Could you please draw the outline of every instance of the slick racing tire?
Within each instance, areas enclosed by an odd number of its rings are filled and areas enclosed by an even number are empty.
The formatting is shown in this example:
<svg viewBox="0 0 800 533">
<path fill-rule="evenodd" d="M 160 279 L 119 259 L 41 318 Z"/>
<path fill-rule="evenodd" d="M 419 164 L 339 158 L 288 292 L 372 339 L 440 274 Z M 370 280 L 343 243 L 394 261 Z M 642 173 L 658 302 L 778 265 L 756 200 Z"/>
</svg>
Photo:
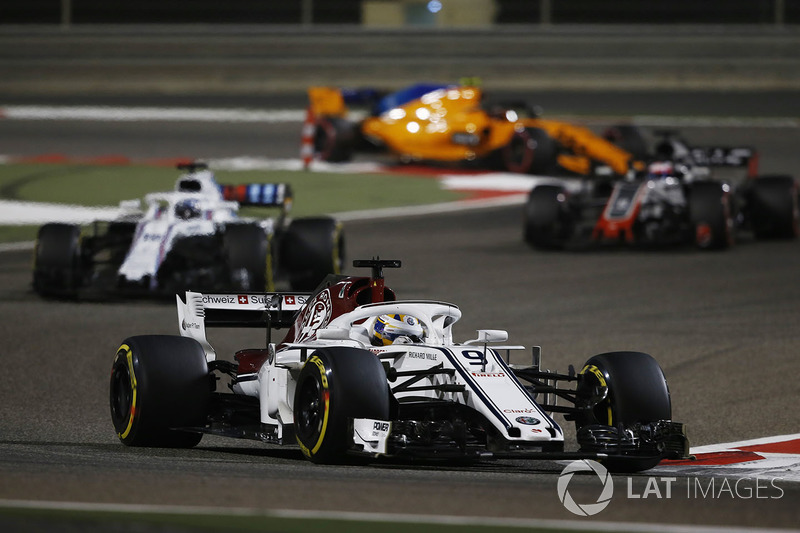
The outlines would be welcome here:
<svg viewBox="0 0 800 533">
<path fill-rule="evenodd" d="M 72 224 L 56 223 L 42 225 L 38 232 L 34 254 L 33 277 L 33 289 L 42 296 L 75 297 L 81 284 L 82 276 L 80 227 Z"/>
<path fill-rule="evenodd" d="M 306 362 L 297 380 L 294 399 L 294 423 L 296 439 L 305 457 L 313 462 L 326 464 L 347 462 L 347 451 L 352 441 L 351 418 L 367 418 L 388 421 L 390 410 L 390 393 L 385 372 L 377 356 L 366 350 L 349 347 L 330 347 L 316 350 Z"/>
<path fill-rule="evenodd" d="M 323 116 L 316 121 L 313 143 L 315 158 L 322 161 L 331 162 L 344 162 L 351 161 L 355 145 L 355 125 L 343 118 Z"/>
<path fill-rule="evenodd" d="M 344 237 L 342 224 L 329 217 L 311 217 L 292 220 L 282 237 L 280 251 L 281 270 L 287 275 L 292 290 L 303 291 L 312 291 L 329 274 L 341 274 L 344 260 Z"/>
<path fill-rule="evenodd" d="M 233 285 L 242 291 L 263 292 L 274 292 L 274 258 L 272 252 L 271 239 L 258 224 L 231 224 L 226 227 L 224 239 L 225 254 L 228 264 L 228 269 L 231 274 Z"/>
<path fill-rule="evenodd" d="M 554 170 L 556 153 L 554 140 L 544 130 L 536 128 L 527 128 L 523 130 L 514 132 L 507 145 L 500 150 L 500 155 L 503 169 L 509 172 L 535 174 L 548 174 Z"/>
<path fill-rule="evenodd" d="M 793 177 L 789 176 L 763 176 L 750 181 L 750 187 L 746 194 L 749 218 L 755 237 L 759 239 L 782 238 L 792 239 L 800 236 L 800 214 L 798 208 L 798 187 Z"/>
<path fill-rule="evenodd" d="M 564 248 L 569 240 L 572 233 L 572 221 L 566 203 L 566 192 L 563 187 L 555 185 L 540 185 L 533 188 L 530 193 L 524 209 L 523 226 L 524 241 L 535 248 L 548 250 Z"/>
<path fill-rule="evenodd" d="M 697 246 L 702 249 L 711 250 L 727 249 L 734 244 L 734 223 L 733 208 L 730 195 L 724 184 L 714 181 L 699 181 L 692 184 L 688 194 L 688 204 L 690 220 L 695 233 L 694 239 Z"/>
<path fill-rule="evenodd" d="M 185 448 L 194 446 L 200 442 L 203 433 L 176 429 L 204 427 L 208 413 L 212 387 L 204 351 L 197 341 L 184 337 L 160 335 L 133 336 L 125 340 L 118 350 L 113 363 L 110 384 L 110 408 L 113 425 L 120 440 L 127 446 Z"/>
<path fill-rule="evenodd" d="M 577 415 L 575 419 L 579 443 L 583 450 L 588 444 L 581 441 L 581 429 L 589 426 L 596 427 L 601 426 L 609 429 L 609 434 L 622 431 L 633 424 L 644 424 L 671 419 L 671 401 L 667 383 L 662 370 L 654 358 L 645 353 L 624 351 L 604 353 L 591 357 L 583 367 L 577 391 L 579 401 L 592 408 Z M 610 471 L 639 471 L 651 468 L 661 460 L 661 454 L 633 454 L 627 457 L 613 457 L 603 461 Z"/>
</svg>

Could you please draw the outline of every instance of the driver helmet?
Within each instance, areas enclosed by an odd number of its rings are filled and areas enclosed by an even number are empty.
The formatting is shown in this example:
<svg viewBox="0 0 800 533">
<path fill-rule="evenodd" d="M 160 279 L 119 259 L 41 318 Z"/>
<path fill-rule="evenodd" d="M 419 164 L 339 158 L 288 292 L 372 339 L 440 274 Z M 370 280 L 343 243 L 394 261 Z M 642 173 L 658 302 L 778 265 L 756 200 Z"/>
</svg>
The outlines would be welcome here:
<svg viewBox="0 0 800 533">
<path fill-rule="evenodd" d="M 388 314 L 377 317 L 371 328 L 371 333 L 370 338 L 373 345 L 378 346 L 392 345 L 395 341 L 404 342 L 422 342 L 424 335 L 424 328 L 418 319 L 412 315 L 402 314 Z"/>
<path fill-rule="evenodd" d="M 185 220 L 201 217 L 201 211 L 198 202 L 195 200 L 182 200 L 175 205 L 175 213 L 176 217 Z"/>
</svg>

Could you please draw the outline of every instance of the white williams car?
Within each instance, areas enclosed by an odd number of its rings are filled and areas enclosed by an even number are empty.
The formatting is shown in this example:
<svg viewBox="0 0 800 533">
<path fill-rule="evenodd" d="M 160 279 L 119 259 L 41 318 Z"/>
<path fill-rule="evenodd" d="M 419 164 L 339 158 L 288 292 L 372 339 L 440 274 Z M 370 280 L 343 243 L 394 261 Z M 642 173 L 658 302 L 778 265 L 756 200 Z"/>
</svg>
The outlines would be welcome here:
<svg viewBox="0 0 800 533">
<path fill-rule="evenodd" d="M 40 227 L 34 257 L 33 288 L 44 296 L 72 297 L 89 294 L 172 294 L 186 290 L 233 290 L 258 291 L 273 290 L 276 280 L 287 282 L 293 290 L 312 290 L 327 274 L 340 274 L 344 251 L 344 239 L 341 224 L 329 217 L 288 219 L 293 196 L 287 184 L 220 185 L 203 163 L 178 165 L 185 173 L 180 176 L 173 191 L 146 195 L 143 202 L 137 200 L 121 202 L 121 216 L 110 222 L 97 221 L 84 228 L 74 224 L 52 223 Z M 280 208 L 278 217 L 262 219 L 243 218 L 238 215 L 240 205 Z"/>
<path fill-rule="evenodd" d="M 556 373 L 540 369 L 538 347 L 533 350 L 533 365 L 521 367 L 510 365 L 503 357 L 523 347 L 504 345 L 508 334 L 498 330 L 479 330 L 475 339 L 456 343 L 453 328 L 462 313 L 455 304 L 433 301 L 401 301 L 384 283 L 382 268 L 400 266 L 399 261 L 354 261 L 355 266 L 372 267 L 371 277 L 330 276 L 314 293 L 206 294 L 187 291 L 185 299 L 177 298 L 180 336 L 134 336 L 123 341 L 114 360 L 110 386 L 111 418 L 121 442 L 131 446 L 191 447 L 206 433 L 298 446 L 307 458 L 316 463 L 340 463 L 356 457 L 381 457 L 473 460 L 504 457 L 542 459 L 593 458 L 616 470 L 636 471 L 650 468 L 666 457 L 685 457 L 688 447 L 682 424 L 671 421 L 671 399 L 662 370 L 652 357 L 640 352 L 603 353 L 589 359 L 580 372 Z M 266 347 L 239 350 L 230 362 L 219 357 L 205 336 L 209 326 L 266 327 Z M 578 451 L 565 451 L 564 432 L 554 418 L 555 412 L 576 423 Z M 270 333 L 275 328 L 289 328 L 282 341 L 273 344 Z M 222 373 L 230 378 L 229 391 L 214 391 Z"/>
</svg>

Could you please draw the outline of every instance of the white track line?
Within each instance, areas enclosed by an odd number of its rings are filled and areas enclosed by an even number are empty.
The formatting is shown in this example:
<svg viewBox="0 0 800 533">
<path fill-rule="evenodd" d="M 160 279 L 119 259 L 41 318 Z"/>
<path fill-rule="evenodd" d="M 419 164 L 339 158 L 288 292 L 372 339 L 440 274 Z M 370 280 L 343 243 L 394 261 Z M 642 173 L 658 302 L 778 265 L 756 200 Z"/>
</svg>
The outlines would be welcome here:
<svg viewBox="0 0 800 533">
<path fill-rule="evenodd" d="M 306 109 L 236 109 L 168 107 L 79 106 L 7 105 L 0 107 L 0 118 L 15 120 L 72 120 L 142 122 L 161 121 L 240 122 L 289 123 L 302 123 L 306 117 Z M 632 120 L 635 124 L 662 127 L 743 127 L 795 128 L 800 127 L 800 119 L 793 117 L 744 117 L 680 116 L 639 115 L 631 117 L 602 117 L 603 123 L 618 120 Z M 598 122 L 599 118 L 590 116 L 569 117 L 575 121 L 589 123 Z"/>
<path fill-rule="evenodd" d="M 98 106 L 40 106 L 10 105 L 0 107 L 0 117 L 15 120 L 71 120 L 141 122 L 161 121 L 234 122 L 238 123 L 251 122 L 281 123 L 286 122 L 302 122 L 306 116 L 306 110 L 278 110 L 198 108 L 124 107 Z"/>
</svg>

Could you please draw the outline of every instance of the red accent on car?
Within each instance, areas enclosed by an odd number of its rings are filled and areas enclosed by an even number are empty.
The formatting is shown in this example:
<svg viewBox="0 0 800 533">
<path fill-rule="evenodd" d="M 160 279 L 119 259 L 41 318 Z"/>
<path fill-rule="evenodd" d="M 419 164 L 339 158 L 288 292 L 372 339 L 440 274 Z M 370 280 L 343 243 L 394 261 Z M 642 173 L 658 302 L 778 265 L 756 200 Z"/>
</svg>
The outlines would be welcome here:
<svg viewBox="0 0 800 533">
<path fill-rule="evenodd" d="M 281 345 L 309 340 L 315 338 L 315 330 L 324 327 L 332 320 L 342 315 L 350 312 L 362 305 L 370 303 L 396 300 L 396 296 L 393 290 L 385 286 L 382 279 L 374 279 L 367 277 L 348 277 L 334 283 L 312 296 L 299 313 L 292 327 L 282 341 Z"/>
<path fill-rule="evenodd" d="M 268 358 L 269 352 L 267 349 L 242 349 L 244 350 L 237 351 L 234 358 L 238 363 L 237 375 L 256 373 Z"/>
<path fill-rule="evenodd" d="M 623 239 L 628 243 L 634 243 L 633 226 L 639 214 L 642 201 L 646 193 L 646 185 L 642 184 L 634 196 L 630 206 L 626 208 L 623 215 L 611 215 L 615 210 L 620 209 L 614 205 L 618 197 L 618 186 L 615 190 L 598 220 L 593 230 L 592 237 L 595 240 L 618 240 Z"/>
</svg>

